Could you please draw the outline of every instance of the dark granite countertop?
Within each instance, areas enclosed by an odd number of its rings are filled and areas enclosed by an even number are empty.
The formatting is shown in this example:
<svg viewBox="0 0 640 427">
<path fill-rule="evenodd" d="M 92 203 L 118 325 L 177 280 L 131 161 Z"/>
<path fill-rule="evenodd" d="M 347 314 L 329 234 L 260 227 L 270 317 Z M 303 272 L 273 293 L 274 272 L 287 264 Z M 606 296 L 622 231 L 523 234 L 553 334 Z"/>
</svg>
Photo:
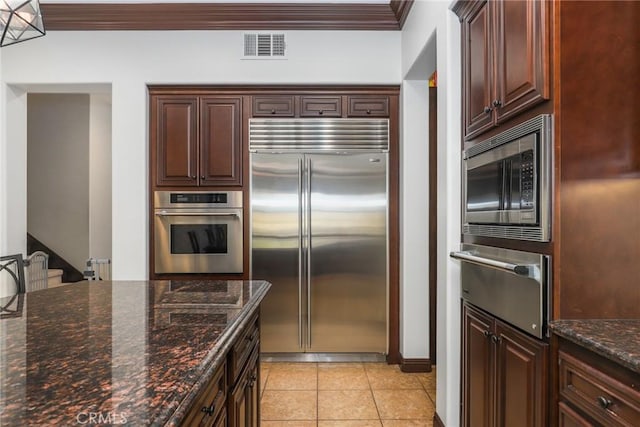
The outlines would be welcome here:
<svg viewBox="0 0 640 427">
<path fill-rule="evenodd" d="M 640 374 L 640 319 L 591 319 L 589 320 L 558 320 L 550 322 L 550 328 L 556 334 L 605 357 Z"/>
<path fill-rule="evenodd" d="M 270 286 L 266 281 L 93 281 L 74 284 L 0 299 L 0 306 L 4 308 L 0 314 L 0 425 L 121 425 L 177 425 L 202 387 L 220 364 L 229 345 L 257 308 Z"/>
</svg>

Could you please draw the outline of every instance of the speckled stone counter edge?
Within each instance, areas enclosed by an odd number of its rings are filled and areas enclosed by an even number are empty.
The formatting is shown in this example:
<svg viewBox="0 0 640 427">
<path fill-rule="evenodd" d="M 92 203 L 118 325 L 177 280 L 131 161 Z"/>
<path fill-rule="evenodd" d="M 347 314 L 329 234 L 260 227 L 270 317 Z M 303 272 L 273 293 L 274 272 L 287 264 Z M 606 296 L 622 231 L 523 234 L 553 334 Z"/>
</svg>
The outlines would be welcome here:
<svg viewBox="0 0 640 427">
<path fill-rule="evenodd" d="M 212 359 L 207 366 L 203 368 L 203 373 L 193 387 L 179 404 L 177 408 L 168 408 L 160 414 L 157 420 L 153 422 L 154 425 L 179 426 L 203 387 L 208 383 L 215 372 L 224 360 L 231 345 L 248 323 L 252 316 L 259 307 L 259 305 L 271 286 L 269 282 L 264 281 L 265 286 L 261 288 L 258 294 L 254 294 L 242 311 L 242 312 L 220 337 L 212 349 L 210 350 L 209 355 Z M 167 422 L 162 422 L 165 418 Z"/>
<path fill-rule="evenodd" d="M 550 322 L 549 326 L 552 332 L 559 336 L 598 354 L 635 372 L 640 374 L 640 354 L 625 347 L 626 342 L 620 342 L 620 334 L 616 334 L 609 339 L 606 339 L 594 333 L 590 333 L 594 326 L 600 325 L 598 329 L 602 330 L 606 330 L 613 327 L 619 332 L 624 325 L 631 323 L 635 327 L 632 329 L 640 331 L 640 320 L 613 320 L 609 319 L 605 320 L 590 319 L 588 320 L 558 320 Z M 633 334 L 636 338 L 634 345 L 640 347 L 640 334 Z M 599 335 L 606 335 L 601 332 Z"/>
</svg>

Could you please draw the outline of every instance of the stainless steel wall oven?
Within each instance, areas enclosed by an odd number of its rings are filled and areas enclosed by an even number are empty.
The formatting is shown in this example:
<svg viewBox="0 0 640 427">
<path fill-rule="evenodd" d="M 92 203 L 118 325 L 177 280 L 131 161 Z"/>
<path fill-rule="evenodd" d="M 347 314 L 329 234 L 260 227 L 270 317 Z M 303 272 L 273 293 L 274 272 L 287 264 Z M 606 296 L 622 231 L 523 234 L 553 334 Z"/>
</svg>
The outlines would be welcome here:
<svg viewBox="0 0 640 427">
<path fill-rule="evenodd" d="M 471 147 L 463 152 L 463 234 L 536 241 L 551 241 L 552 174 L 553 170 L 552 116 L 548 115 L 540 115 Z"/>
<path fill-rule="evenodd" d="M 154 231 L 155 273 L 243 273 L 243 212 L 241 191 L 215 192 L 183 191 L 184 192 L 156 191 L 154 195 Z"/>
</svg>

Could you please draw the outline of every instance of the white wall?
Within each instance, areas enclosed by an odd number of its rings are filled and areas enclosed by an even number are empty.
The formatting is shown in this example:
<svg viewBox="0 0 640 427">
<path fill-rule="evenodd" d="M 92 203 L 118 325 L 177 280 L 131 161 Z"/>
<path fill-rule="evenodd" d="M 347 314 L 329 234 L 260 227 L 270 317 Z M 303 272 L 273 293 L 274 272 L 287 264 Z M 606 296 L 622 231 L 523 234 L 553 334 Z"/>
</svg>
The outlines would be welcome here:
<svg viewBox="0 0 640 427">
<path fill-rule="evenodd" d="M 429 221 L 428 198 L 429 194 L 428 129 L 429 108 L 427 80 L 405 80 L 402 87 L 401 166 L 400 186 L 401 214 L 400 282 L 402 282 L 400 300 L 400 322 L 402 333 L 400 339 L 400 352 L 404 358 L 429 358 L 429 279 L 428 246 L 429 240 L 428 227 Z"/>
<path fill-rule="evenodd" d="M 27 229 L 29 233 L 61 256 L 77 269 L 83 271 L 89 252 L 89 178 L 90 96 L 85 94 L 29 94 L 27 112 L 27 154 Z"/>
<path fill-rule="evenodd" d="M 340 31 L 288 31 L 287 60 L 260 61 L 240 59 L 242 48 L 242 32 L 234 31 L 140 31 L 136 32 L 114 31 L 110 32 L 50 32 L 44 37 L 29 41 L 4 51 L 0 74 L 4 88 L 11 84 L 25 88 L 32 85 L 81 84 L 111 84 L 112 94 L 112 252 L 113 279 L 143 279 L 147 277 L 148 247 L 147 211 L 148 173 L 148 106 L 146 83 L 199 84 L 333 83 L 356 84 L 400 84 L 400 32 Z M 12 98 L 5 88 L 7 109 L 5 118 L 15 117 L 16 123 L 5 121 L 14 138 L 2 137 L 0 148 L 7 149 L 9 144 L 25 151 L 26 138 L 20 135 L 26 111 L 20 104 L 25 102 L 25 90 L 20 91 Z M 19 217 L 24 203 L 19 198 L 3 228 L 5 233 L 12 229 L 13 234 L 7 237 L 11 246 L 24 252 L 23 233 L 27 226 L 13 220 L 10 215 Z M 17 161 L 14 172 L 19 180 L 24 168 Z M 9 189 L 0 194 L 0 204 L 6 203 Z"/>
<path fill-rule="evenodd" d="M 449 252 L 459 248 L 460 236 L 460 108 L 460 49 L 459 22 L 453 13 L 448 10 L 450 1 L 415 1 L 402 32 L 402 74 L 405 79 L 415 79 L 422 75 L 422 71 L 429 73 L 433 65 L 430 60 L 435 52 L 436 68 L 438 72 L 438 139 L 438 197 L 437 218 L 438 226 L 437 259 L 437 389 L 436 411 L 447 427 L 460 426 L 460 294 L 458 265 L 448 257 Z M 406 293 L 421 284 L 404 282 L 403 288 Z M 411 90 L 411 86 L 405 84 L 403 91 Z M 404 331 L 409 336 L 416 331 Z"/>
<path fill-rule="evenodd" d="M 112 167 L 111 154 L 111 94 L 91 94 L 90 101 L 89 170 L 89 256 L 96 258 L 111 258 L 112 223 L 111 188 L 111 171 Z"/>
</svg>

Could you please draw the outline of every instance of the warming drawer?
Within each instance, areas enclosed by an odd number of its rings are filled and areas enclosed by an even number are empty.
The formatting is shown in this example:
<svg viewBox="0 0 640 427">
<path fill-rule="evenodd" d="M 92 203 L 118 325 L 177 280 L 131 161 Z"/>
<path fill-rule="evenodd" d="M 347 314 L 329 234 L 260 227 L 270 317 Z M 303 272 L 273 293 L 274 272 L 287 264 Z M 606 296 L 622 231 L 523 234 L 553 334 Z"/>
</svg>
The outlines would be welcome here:
<svg viewBox="0 0 640 427">
<path fill-rule="evenodd" d="M 538 338 L 546 337 L 550 305 L 550 257 L 542 254 L 471 244 L 461 244 L 461 251 L 450 253 L 451 257 L 461 260 L 461 294 L 463 299 L 501 319 Z"/>
</svg>

